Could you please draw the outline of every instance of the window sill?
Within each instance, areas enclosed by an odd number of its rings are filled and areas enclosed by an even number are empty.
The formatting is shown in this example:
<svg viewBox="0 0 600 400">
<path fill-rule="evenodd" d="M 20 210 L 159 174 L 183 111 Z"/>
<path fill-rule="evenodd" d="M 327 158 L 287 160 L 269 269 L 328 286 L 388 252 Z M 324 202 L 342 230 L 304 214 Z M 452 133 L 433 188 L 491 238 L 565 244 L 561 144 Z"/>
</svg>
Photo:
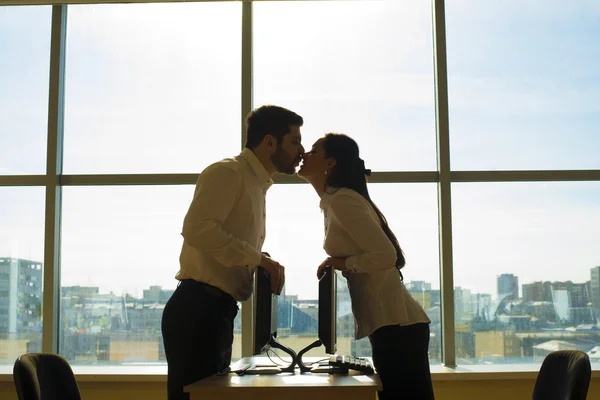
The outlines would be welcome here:
<svg viewBox="0 0 600 400">
<path fill-rule="evenodd" d="M 459 366 L 455 368 L 451 368 L 438 365 L 431 365 L 432 381 L 494 380 L 528 380 L 536 378 L 539 370 L 538 366 L 523 364 L 503 364 L 501 365 L 479 365 Z M 138 366 L 72 366 L 78 382 L 167 382 L 167 365 L 154 366 L 140 365 Z M 0 382 L 13 382 L 12 366 L 0 366 Z M 593 363 L 592 379 L 600 378 L 600 363 Z"/>
<path fill-rule="evenodd" d="M 540 365 L 530 364 L 499 364 L 497 365 L 463 365 L 453 368 L 445 367 L 441 365 L 431 365 L 432 381 L 453 381 L 476 380 L 529 380 L 536 379 L 539 372 Z M 600 378 L 600 363 L 592 363 L 592 378 Z"/>
</svg>

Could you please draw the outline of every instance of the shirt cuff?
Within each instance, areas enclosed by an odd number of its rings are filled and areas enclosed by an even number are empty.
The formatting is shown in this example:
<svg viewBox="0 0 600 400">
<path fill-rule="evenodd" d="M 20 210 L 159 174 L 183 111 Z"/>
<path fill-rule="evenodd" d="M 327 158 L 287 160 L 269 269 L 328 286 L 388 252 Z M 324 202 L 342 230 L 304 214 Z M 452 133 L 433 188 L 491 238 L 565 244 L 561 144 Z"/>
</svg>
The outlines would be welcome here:
<svg viewBox="0 0 600 400">
<path fill-rule="evenodd" d="M 352 272 L 357 272 L 360 268 L 358 264 L 358 256 L 351 256 L 347 258 L 346 257 L 345 266 L 347 271 Z"/>
<path fill-rule="evenodd" d="M 262 254 L 257 250 L 250 246 L 248 246 L 249 253 L 246 258 L 246 267 L 251 268 L 259 266 L 262 258 Z"/>
</svg>

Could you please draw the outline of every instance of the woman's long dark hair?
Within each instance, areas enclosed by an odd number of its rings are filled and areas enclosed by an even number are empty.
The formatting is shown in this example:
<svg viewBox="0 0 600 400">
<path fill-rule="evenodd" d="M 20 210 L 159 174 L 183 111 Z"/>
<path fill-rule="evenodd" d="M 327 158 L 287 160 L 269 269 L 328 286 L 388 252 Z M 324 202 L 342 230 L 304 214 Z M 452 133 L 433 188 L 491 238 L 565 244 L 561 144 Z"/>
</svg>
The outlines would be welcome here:
<svg viewBox="0 0 600 400">
<path fill-rule="evenodd" d="M 389 227 L 386 218 L 372 200 L 368 192 L 365 175 L 370 175 L 370 170 L 365 169 L 364 161 L 359 156 L 359 151 L 357 143 L 351 138 L 345 134 L 333 133 L 329 133 L 324 136 L 323 145 L 326 158 L 334 158 L 336 162 L 335 166 L 330 170 L 327 179 L 326 184 L 335 188 L 346 188 L 351 189 L 359 193 L 369 202 L 376 212 L 379 217 L 382 229 L 396 250 L 397 255 L 396 266 L 402 279 L 401 267 L 402 269 L 406 263 L 405 257 L 396 237 Z"/>
</svg>

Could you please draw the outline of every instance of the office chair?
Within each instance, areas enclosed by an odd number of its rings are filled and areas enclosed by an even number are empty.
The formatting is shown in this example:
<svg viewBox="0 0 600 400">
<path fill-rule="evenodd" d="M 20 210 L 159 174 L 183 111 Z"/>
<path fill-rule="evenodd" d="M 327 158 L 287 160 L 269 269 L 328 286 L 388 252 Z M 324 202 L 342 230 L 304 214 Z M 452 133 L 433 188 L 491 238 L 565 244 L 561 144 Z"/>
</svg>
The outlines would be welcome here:
<svg viewBox="0 0 600 400">
<path fill-rule="evenodd" d="M 68 362 L 62 357 L 56 354 L 46 353 L 33 353 L 20 356 L 15 362 L 13 370 L 13 376 L 19 400 L 81 400 L 79 389 L 72 370 Z"/>
<path fill-rule="evenodd" d="M 561 351 L 555 351 L 547 355 L 543 362 L 534 386 L 533 400 L 585 400 L 587 395 L 589 385 L 591 376 L 591 366 L 589 358 L 586 353 L 574 350 L 565 350 Z"/>
</svg>

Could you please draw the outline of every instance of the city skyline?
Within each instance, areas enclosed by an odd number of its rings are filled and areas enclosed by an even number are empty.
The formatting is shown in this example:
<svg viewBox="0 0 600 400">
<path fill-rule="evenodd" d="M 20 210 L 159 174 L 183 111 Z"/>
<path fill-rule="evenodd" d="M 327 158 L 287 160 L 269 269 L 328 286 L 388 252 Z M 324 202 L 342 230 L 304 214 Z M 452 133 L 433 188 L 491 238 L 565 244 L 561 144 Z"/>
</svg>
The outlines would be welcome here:
<svg viewBox="0 0 600 400">
<path fill-rule="evenodd" d="M 171 293 L 175 288 L 167 287 L 163 287 L 160 283 L 144 287 L 140 287 L 140 291 L 133 293 L 126 292 L 122 293 L 116 293 L 112 291 L 101 290 L 102 286 L 92 285 L 61 285 L 61 290 L 65 290 L 68 292 L 72 289 L 78 288 L 97 289 L 94 294 L 112 294 L 116 296 L 130 296 L 140 298 L 145 298 L 147 293 L 152 293 L 156 291 Z M 595 279 L 599 281 L 596 283 L 600 285 L 600 280 L 597 276 L 600 272 L 600 265 L 589 268 L 590 274 L 590 279 L 582 282 L 573 282 L 572 280 L 560 281 L 540 280 L 517 283 L 519 288 L 517 297 L 513 295 L 513 300 L 524 299 L 524 287 L 542 283 L 557 284 L 571 282 L 574 284 L 590 284 Z M 504 273 L 495 277 L 497 290 L 491 293 L 483 292 L 474 292 L 473 295 L 489 295 L 496 300 L 501 296 L 514 292 L 508 289 L 504 290 L 499 288 L 503 287 L 505 288 L 511 286 L 505 279 L 509 279 L 519 281 L 519 277 L 511 273 Z M 434 287 L 430 282 L 418 280 L 411 280 L 403 282 L 410 292 L 418 288 L 415 293 L 421 291 L 439 291 L 439 288 Z M 17 261 L 41 266 L 43 271 L 43 262 L 35 260 L 17 258 L 4 256 L 0 255 L 0 261 Z M 288 297 L 312 301 L 318 298 L 301 298 L 297 293 L 289 292 L 284 285 L 282 293 L 282 297 Z M 469 288 L 464 288 L 460 286 L 455 286 L 455 290 L 472 290 Z M 598 299 L 600 302 L 600 293 Z M 341 282 L 345 282 L 344 278 Z"/>
<path fill-rule="evenodd" d="M 560 349 L 577 349 L 588 353 L 593 362 L 598 360 L 600 329 L 597 322 L 600 311 L 594 304 L 600 304 L 600 265 L 591 269 L 591 281 L 583 283 L 561 282 L 535 282 L 522 284 L 522 298 L 516 299 L 514 295 L 518 277 L 512 274 L 497 275 L 498 297 L 495 301 L 490 294 L 474 293 L 459 287 L 455 287 L 455 328 L 457 356 L 462 364 L 498 362 L 498 357 L 502 357 L 502 362 L 519 363 L 540 362 L 548 352 Z M 60 306 L 60 352 L 74 364 L 103 365 L 165 362 L 164 351 L 160 333 L 160 322 L 163 308 L 173 292 L 154 285 L 144 290 L 141 297 L 100 292 L 99 287 L 62 286 Z M 9 353 L 19 354 L 25 351 L 39 351 L 41 344 L 41 327 L 42 268 L 41 263 L 29 260 L 0 258 L 0 287 L 8 288 L 10 300 L 26 295 L 31 300 L 24 302 L 8 302 L 8 313 L 4 312 L 6 307 L 0 301 L 0 327 L 8 327 L 0 335 L 0 345 L 8 345 Z M 297 295 L 282 293 L 278 302 L 278 338 L 285 344 L 294 348 L 303 348 L 316 337 L 318 329 L 318 301 L 298 299 Z M 371 356 L 371 350 L 366 339 L 353 340 L 354 322 L 350 305 L 350 297 L 342 276 L 338 273 L 337 308 L 337 332 L 338 352 L 360 356 Z M 440 316 L 441 294 L 425 281 L 413 281 L 406 284 L 411 295 L 423 306 L 431 320 L 430 363 L 439 363 L 441 359 Z M 241 357 L 241 318 L 239 313 L 234 323 L 234 357 Z M 4 352 L 0 364 L 11 357 Z M 498 347 L 497 338 L 502 338 L 505 345 Z"/>
</svg>

